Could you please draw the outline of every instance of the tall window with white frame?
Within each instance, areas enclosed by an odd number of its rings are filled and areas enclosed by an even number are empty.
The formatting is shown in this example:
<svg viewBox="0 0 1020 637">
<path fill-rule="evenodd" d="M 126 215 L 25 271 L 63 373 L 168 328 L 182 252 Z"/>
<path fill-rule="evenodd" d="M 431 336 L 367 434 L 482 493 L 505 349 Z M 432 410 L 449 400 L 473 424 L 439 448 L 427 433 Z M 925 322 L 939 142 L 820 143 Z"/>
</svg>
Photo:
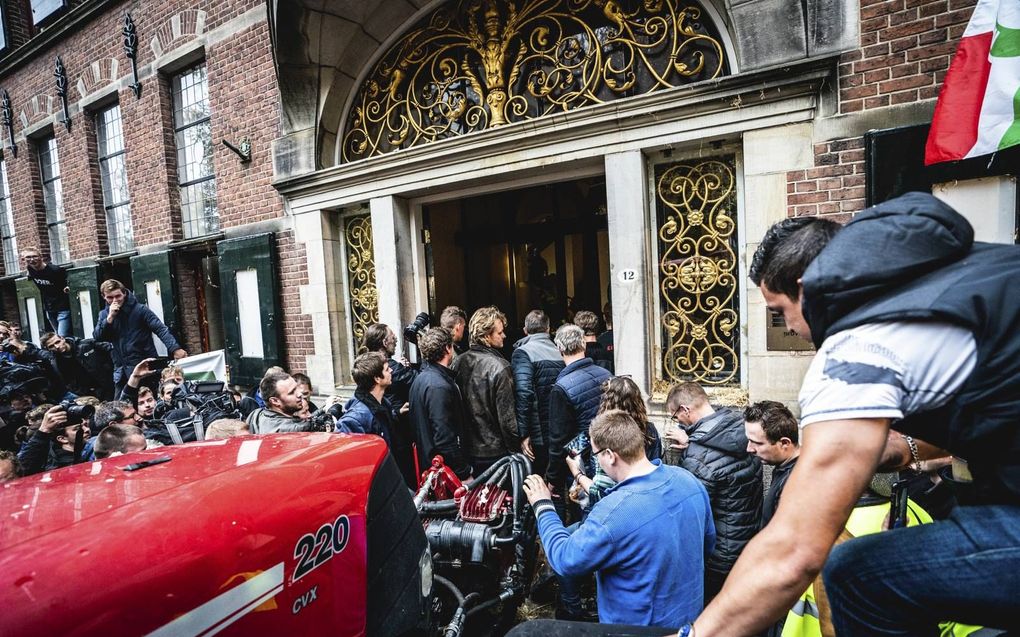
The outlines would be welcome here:
<svg viewBox="0 0 1020 637">
<path fill-rule="evenodd" d="M 53 263 L 62 264 L 70 261 L 68 237 L 62 198 L 62 183 L 56 139 L 51 135 L 40 140 L 37 145 L 41 172 L 43 196 L 50 249 L 50 258 Z"/>
<path fill-rule="evenodd" d="M 126 161 L 126 152 L 124 148 L 120 107 L 116 104 L 96 113 L 96 126 L 98 146 L 98 153 L 108 234 L 109 252 L 114 255 L 134 248 L 129 191 L 127 182 Z"/>
<path fill-rule="evenodd" d="M 220 230 L 216 198 L 216 187 L 213 162 L 213 150 L 206 70 L 205 64 L 201 64 L 174 76 L 172 82 L 175 136 L 177 151 L 183 231 L 185 239 L 214 233 Z"/>
<path fill-rule="evenodd" d="M 5 160 L 0 159 L 0 244 L 2 248 L 5 272 L 8 276 L 21 271 L 14 228 L 13 214 Z"/>
</svg>

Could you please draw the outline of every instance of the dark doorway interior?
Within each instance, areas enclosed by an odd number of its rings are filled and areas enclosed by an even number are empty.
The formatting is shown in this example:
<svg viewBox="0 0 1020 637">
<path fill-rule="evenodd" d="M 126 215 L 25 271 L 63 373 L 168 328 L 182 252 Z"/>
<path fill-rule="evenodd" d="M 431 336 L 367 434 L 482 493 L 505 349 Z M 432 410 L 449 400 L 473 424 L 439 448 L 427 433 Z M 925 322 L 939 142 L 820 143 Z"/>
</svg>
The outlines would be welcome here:
<svg viewBox="0 0 1020 637">
<path fill-rule="evenodd" d="M 520 335 L 524 316 L 532 309 L 541 308 L 549 314 L 553 328 L 572 318 L 575 311 L 586 309 L 598 313 L 609 300 L 609 264 L 605 180 L 601 177 L 534 187 L 429 205 L 422 210 L 428 232 L 427 261 L 431 312 L 436 315 L 449 305 L 460 305 L 469 314 L 481 306 L 495 305 L 508 315 L 508 347 Z"/>
</svg>

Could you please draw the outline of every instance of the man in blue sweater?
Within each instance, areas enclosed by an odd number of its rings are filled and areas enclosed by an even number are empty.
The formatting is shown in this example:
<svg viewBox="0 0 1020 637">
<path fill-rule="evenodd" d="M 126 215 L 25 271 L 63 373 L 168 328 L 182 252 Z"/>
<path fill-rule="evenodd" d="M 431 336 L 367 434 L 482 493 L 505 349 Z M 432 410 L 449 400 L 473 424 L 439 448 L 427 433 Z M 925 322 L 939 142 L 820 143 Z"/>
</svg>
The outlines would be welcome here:
<svg viewBox="0 0 1020 637">
<path fill-rule="evenodd" d="M 574 577 L 596 572 L 599 622 L 674 628 L 694 619 L 702 609 L 704 559 L 714 548 L 715 532 L 707 491 L 688 471 L 647 460 L 644 450 L 644 435 L 629 414 L 614 409 L 597 416 L 590 425 L 591 451 L 607 475 L 617 482 L 593 508 L 585 521 L 571 534 L 557 517 L 547 485 L 542 476 L 532 475 L 525 480 L 525 492 L 535 511 L 539 532 L 550 565 L 558 574 Z"/>
</svg>

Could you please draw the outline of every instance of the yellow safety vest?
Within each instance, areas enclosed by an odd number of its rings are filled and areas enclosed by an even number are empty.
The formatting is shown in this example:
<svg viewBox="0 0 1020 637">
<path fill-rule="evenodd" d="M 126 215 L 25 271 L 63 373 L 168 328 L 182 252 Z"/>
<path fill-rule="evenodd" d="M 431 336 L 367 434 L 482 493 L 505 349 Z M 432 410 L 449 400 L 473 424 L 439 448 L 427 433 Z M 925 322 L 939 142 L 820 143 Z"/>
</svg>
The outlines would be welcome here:
<svg viewBox="0 0 1020 637">
<path fill-rule="evenodd" d="M 800 598 L 788 614 L 782 632 L 782 637 L 823 637 L 819 617 L 819 612 L 812 583 Z M 854 538 L 882 531 L 885 520 L 891 505 L 887 503 L 855 508 L 847 521 L 846 529 Z M 994 635 L 1002 635 L 1000 631 L 950 622 L 940 623 L 940 637 L 990 637 Z M 930 523 L 933 521 L 929 514 L 913 501 L 908 500 L 907 526 Z"/>
</svg>

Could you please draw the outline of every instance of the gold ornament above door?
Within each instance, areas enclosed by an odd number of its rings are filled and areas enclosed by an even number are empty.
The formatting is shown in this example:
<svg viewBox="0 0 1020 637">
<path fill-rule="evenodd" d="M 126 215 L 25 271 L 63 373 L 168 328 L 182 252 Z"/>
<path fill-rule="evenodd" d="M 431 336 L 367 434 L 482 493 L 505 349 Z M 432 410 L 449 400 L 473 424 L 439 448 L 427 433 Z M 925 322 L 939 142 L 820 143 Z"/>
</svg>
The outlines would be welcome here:
<svg viewBox="0 0 1020 637">
<path fill-rule="evenodd" d="M 342 138 L 342 158 L 346 163 L 430 142 L 718 77 L 728 72 L 718 32 L 698 3 L 674 0 L 458 0 L 431 12 L 386 52 L 361 85 L 347 115 Z"/>
</svg>

